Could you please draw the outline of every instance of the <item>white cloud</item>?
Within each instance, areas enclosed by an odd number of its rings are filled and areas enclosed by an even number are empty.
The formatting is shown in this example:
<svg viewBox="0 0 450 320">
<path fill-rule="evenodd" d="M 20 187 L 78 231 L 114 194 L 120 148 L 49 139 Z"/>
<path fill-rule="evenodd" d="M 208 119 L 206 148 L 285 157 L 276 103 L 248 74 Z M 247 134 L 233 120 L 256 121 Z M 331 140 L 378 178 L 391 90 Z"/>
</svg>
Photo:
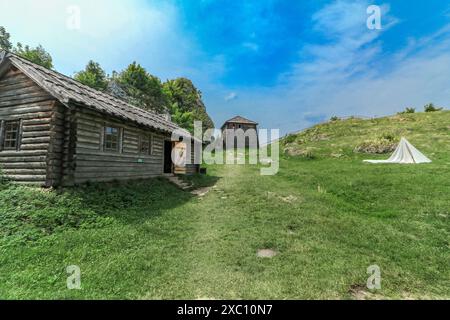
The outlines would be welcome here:
<svg viewBox="0 0 450 320">
<path fill-rule="evenodd" d="M 305 86 L 314 81 L 322 83 L 328 79 L 338 77 L 343 78 L 347 78 L 362 72 L 369 72 L 369 63 L 381 50 L 381 45 L 375 41 L 380 37 L 381 32 L 376 30 L 369 30 L 366 25 L 367 14 L 366 13 L 367 3 L 363 2 L 353 2 L 341 0 L 325 7 L 317 13 L 313 15 L 314 29 L 320 32 L 326 33 L 329 40 L 327 44 L 320 45 L 310 44 L 305 45 L 301 53 L 301 57 L 307 61 L 295 65 L 291 72 L 283 76 L 292 82 L 299 83 L 304 82 Z M 397 20 L 389 16 L 389 6 L 383 6 L 383 19 L 386 23 L 383 27 L 383 31 L 388 30 Z"/>
<path fill-rule="evenodd" d="M 367 3 L 359 2 L 352 2 L 340 0 L 327 5 L 312 16 L 312 20 L 315 30 L 321 32 L 329 37 L 333 37 L 345 35 L 351 37 L 359 34 L 362 29 L 366 28 L 366 8 L 368 7 Z"/>
<path fill-rule="evenodd" d="M 241 45 L 245 48 L 251 51 L 257 52 L 259 49 L 259 45 L 257 43 L 251 42 L 245 42 Z"/>
<path fill-rule="evenodd" d="M 236 92 L 231 92 L 225 97 L 225 101 L 228 101 L 226 102 L 231 101 L 237 99 L 238 96 Z"/>
</svg>

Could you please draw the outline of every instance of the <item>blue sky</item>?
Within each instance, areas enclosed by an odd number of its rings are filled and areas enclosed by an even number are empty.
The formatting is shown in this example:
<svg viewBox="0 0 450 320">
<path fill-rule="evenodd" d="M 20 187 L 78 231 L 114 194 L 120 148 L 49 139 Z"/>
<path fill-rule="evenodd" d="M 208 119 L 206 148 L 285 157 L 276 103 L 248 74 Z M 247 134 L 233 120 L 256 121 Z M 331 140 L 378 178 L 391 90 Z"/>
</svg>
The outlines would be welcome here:
<svg viewBox="0 0 450 320">
<path fill-rule="evenodd" d="M 191 78 L 203 93 L 208 110 L 218 127 L 227 119 L 238 114 L 258 121 L 263 128 L 279 128 L 284 133 L 296 131 L 334 116 L 348 116 L 352 115 L 377 116 L 391 114 L 410 106 L 420 109 L 429 101 L 445 107 L 450 107 L 450 1 L 437 0 L 419 1 L 387 1 L 261 0 L 247 1 L 203 0 L 193 1 L 95 0 L 42 0 L 0 0 L 0 25 L 4 25 L 13 36 L 13 40 L 35 45 L 42 44 L 53 56 L 56 70 L 69 75 L 83 68 L 89 59 L 97 61 L 109 72 L 122 69 L 134 60 L 138 61 L 152 73 L 164 80 L 181 76 Z M 373 4 L 382 7 L 382 30 L 370 30 L 366 27 L 367 7 Z M 67 27 L 68 9 L 72 4 L 80 8 L 80 29 L 73 30 Z"/>
</svg>

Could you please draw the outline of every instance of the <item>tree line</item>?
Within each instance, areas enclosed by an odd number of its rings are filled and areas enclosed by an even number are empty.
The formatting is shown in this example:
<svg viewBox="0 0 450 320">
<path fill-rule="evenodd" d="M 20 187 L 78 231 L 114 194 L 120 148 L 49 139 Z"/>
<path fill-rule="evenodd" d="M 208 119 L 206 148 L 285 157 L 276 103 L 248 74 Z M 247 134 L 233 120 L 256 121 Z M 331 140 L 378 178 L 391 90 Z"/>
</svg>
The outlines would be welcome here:
<svg viewBox="0 0 450 320">
<path fill-rule="evenodd" d="M 162 114 L 170 114 L 173 122 L 192 133 L 194 121 L 202 121 L 204 129 L 213 128 L 214 124 L 208 114 L 202 98 L 202 94 L 188 78 L 179 78 L 163 82 L 157 77 L 149 73 L 143 66 L 136 62 L 131 63 L 128 67 L 119 72 L 113 71 L 111 75 L 107 74 L 100 64 L 91 60 L 84 69 L 74 74 L 74 79 L 92 88 L 112 95 L 124 101 L 146 110 Z M 0 26 L 0 50 L 5 50 L 16 54 L 24 58 L 49 69 L 53 69 L 53 60 L 51 56 L 42 46 L 32 47 L 18 43 L 14 45 L 11 41 L 11 37 L 4 27 Z"/>
</svg>

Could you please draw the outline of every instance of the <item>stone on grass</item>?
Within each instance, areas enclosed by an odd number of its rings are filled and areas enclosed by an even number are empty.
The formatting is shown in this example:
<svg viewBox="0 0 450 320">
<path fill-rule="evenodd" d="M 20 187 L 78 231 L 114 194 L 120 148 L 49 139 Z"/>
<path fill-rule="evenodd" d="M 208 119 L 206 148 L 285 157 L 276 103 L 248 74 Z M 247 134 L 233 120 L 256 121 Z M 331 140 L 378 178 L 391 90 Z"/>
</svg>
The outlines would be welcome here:
<svg viewBox="0 0 450 320">
<path fill-rule="evenodd" d="M 258 251 L 257 256 L 260 258 L 272 258 L 276 256 L 277 254 L 277 252 L 271 249 L 262 249 Z"/>
<path fill-rule="evenodd" d="M 202 188 L 194 190 L 190 193 L 199 197 L 203 197 L 207 194 L 209 193 L 210 189 L 208 188 Z"/>
<path fill-rule="evenodd" d="M 291 203 L 297 200 L 297 197 L 296 197 L 292 195 L 291 195 L 287 197 L 280 197 L 283 202 Z"/>
</svg>

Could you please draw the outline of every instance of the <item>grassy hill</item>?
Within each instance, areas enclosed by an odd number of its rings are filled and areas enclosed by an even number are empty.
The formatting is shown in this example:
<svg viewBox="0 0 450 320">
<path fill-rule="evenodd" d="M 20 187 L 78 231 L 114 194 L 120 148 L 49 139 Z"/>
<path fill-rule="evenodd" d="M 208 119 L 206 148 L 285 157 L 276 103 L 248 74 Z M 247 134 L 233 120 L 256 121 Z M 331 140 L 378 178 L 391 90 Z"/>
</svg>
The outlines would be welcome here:
<svg viewBox="0 0 450 320">
<path fill-rule="evenodd" d="M 207 176 L 189 178 L 197 188 L 210 187 L 208 194 L 200 197 L 178 189 L 163 179 L 116 184 L 95 184 L 73 189 L 53 191 L 0 183 L 0 298 L 108 298 L 131 299 L 185 298 L 192 299 L 297 299 L 380 299 L 391 298 L 414 299 L 450 298 L 450 166 L 450 111 L 422 114 L 409 114 L 373 120 L 347 119 L 320 125 L 283 140 L 279 175 L 261 176 L 258 166 L 209 166 Z M 403 135 L 434 161 L 430 165 L 368 165 L 361 160 L 370 158 L 387 158 L 387 154 L 375 156 L 354 151 L 357 147 L 387 146 Z M 67 290 L 65 268 L 70 265 L 80 265 L 82 290 Z M 373 264 L 381 267 L 382 289 L 377 291 L 366 290 L 367 268 Z M 270 259 L 258 258 L 257 251 L 271 248 L 277 255 Z"/>
<path fill-rule="evenodd" d="M 401 137 L 405 137 L 411 142 L 437 161 L 448 159 L 448 147 L 450 131 L 450 111 L 404 114 L 381 118 L 376 118 L 368 120 L 354 118 L 332 121 L 312 127 L 299 134 L 292 134 L 281 140 L 286 154 L 303 157 L 317 157 L 321 158 L 334 157 L 360 158 L 354 152 L 359 147 L 368 151 L 383 151 L 388 154 L 396 145 Z M 387 158 L 383 156 L 374 158 Z"/>
</svg>

